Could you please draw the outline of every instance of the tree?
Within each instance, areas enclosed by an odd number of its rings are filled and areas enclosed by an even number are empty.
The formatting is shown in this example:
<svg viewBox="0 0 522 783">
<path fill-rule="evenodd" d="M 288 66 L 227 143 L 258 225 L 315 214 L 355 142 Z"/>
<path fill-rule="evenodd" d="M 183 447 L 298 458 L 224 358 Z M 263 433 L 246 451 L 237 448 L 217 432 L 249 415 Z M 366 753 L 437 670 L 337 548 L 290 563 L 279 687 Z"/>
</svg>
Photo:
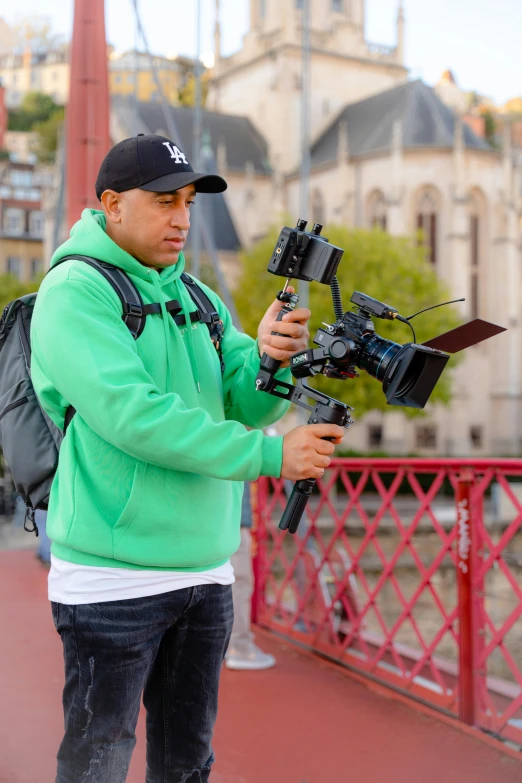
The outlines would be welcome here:
<svg viewBox="0 0 522 783">
<path fill-rule="evenodd" d="M 63 36 L 52 32 L 50 21 L 48 17 L 38 15 L 32 16 L 19 16 L 16 22 L 12 27 L 15 41 L 15 50 L 22 52 L 28 49 L 33 52 L 40 51 L 47 51 L 51 49 L 55 49 L 63 45 L 64 40 Z"/>
<path fill-rule="evenodd" d="M 12 275 L 0 275 L 0 315 L 3 310 L 11 301 L 27 294 L 32 293 L 38 290 L 41 281 L 41 277 L 28 283 L 24 283 Z"/>
<path fill-rule="evenodd" d="M 29 92 L 24 97 L 19 109 L 9 111 L 8 118 L 8 129 L 15 131 L 32 131 L 35 124 L 45 122 L 52 116 L 54 112 L 59 111 L 61 107 L 54 103 L 50 96 L 37 92 Z"/>
<path fill-rule="evenodd" d="M 64 123 L 64 108 L 55 110 L 48 119 L 42 122 L 36 123 L 33 127 L 33 131 L 37 133 L 36 155 L 41 163 L 54 163 L 56 151 L 58 144 L 58 138 Z"/>
<path fill-rule="evenodd" d="M 484 119 L 484 127 L 486 140 L 493 146 L 497 146 L 496 139 L 496 122 L 493 114 L 490 110 L 486 108 L 481 111 L 481 115 Z"/>
<path fill-rule="evenodd" d="M 423 248 L 417 246 L 412 239 L 391 236 L 379 230 L 358 230 L 350 231 L 338 226 L 325 228 L 324 234 L 331 242 L 345 249 L 337 274 L 343 297 L 343 308 L 351 307 L 348 300 L 354 290 L 361 291 L 398 309 L 401 314 L 408 316 L 424 308 L 452 298 L 425 257 Z M 255 337 L 259 322 L 282 282 L 265 271 L 278 235 L 275 230 L 242 257 L 242 275 L 234 297 L 245 332 Z M 312 379 L 312 385 L 354 407 L 358 417 L 371 410 L 389 411 L 381 384 L 361 370 L 360 378 L 345 382 L 327 379 L 323 377 Z M 455 308 L 445 307 L 424 314 L 414 321 L 418 344 L 455 327 L 460 323 Z M 312 312 L 310 331 L 312 338 L 323 322 L 333 323 L 334 319 L 330 290 L 328 286 L 310 283 L 310 308 Z M 381 336 L 402 344 L 413 340 L 407 325 L 375 319 L 376 332 Z M 431 401 L 447 404 L 450 398 L 450 373 L 446 372 L 432 394 Z M 410 409 L 404 409 L 411 415 L 416 415 Z"/>
<path fill-rule="evenodd" d="M 183 85 L 178 91 L 178 99 L 181 106 L 194 107 L 196 98 L 196 79 L 195 74 L 191 72 L 187 76 L 186 80 Z M 209 75 L 208 71 L 204 71 L 201 75 L 201 106 L 205 106 L 208 93 L 208 89 Z"/>
</svg>

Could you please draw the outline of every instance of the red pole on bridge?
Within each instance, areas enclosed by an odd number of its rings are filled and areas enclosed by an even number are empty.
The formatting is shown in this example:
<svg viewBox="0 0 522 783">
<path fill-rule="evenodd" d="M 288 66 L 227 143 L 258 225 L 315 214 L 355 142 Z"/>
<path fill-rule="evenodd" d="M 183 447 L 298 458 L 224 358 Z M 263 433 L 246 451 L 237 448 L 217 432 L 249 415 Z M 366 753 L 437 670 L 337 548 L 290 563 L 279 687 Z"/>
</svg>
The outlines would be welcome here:
<svg viewBox="0 0 522 783">
<path fill-rule="evenodd" d="M 473 543 L 474 535 L 471 508 L 471 495 L 474 478 L 472 470 L 463 470 L 458 478 L 456 489 L 457 517 L 457 579 L 459 606 L 459 717 L 464 723 L 472 726 L 475 722 L 475 680 L 474 627 L 472 583 L 472 573 L 474 556 Z"/>
<path fill-rule="evenodd" d="M 109 126 L 109 107 L 107 49 L 105 33 L 104 0 L 74 0 L 74 17 L 71 53 L 70 88 L 66 122 L 66 143 L 67 223 L 69 228 L 79 219 L 84 208 L 98 206 L 94 188 L 97 172 L 105 155 L 110 147 Z"/>
</svg>

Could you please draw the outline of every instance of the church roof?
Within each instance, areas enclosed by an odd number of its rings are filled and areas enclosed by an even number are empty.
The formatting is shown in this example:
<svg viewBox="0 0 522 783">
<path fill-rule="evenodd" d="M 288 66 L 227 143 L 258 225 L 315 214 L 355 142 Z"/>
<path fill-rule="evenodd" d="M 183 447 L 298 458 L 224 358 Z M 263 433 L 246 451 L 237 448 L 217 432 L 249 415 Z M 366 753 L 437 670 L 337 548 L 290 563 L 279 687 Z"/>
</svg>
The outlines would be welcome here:
<svg viewBox="0 0 522 783">
<path fill-rule="evenodd" d="M 246 164 L 252 164 L 256 173 L 270 175 L 271 171 L 268 161 L 268 144 L 249 119 L 245 117 L 202 110 L 202 130 L 210 139 L 211 146 L 216 154 L 219 144 L 224 143 L 226 148 L 227 170 L 236 172 L 245 171 Z M 168 106 L 181 137 L 179 141 L 190 160 L 192 148 L 194 117 L 194 108 L 179 106 Z M 160 129 L 164 136 L 167 132 L 161 104 L 154 102 L 147 103 L 139 102 L 138 107 L 139 119 L 146 127 L 148 133 L 155 133 Z M 134 111 L 134 99 L 121 96 L 112 96 L 113 106 L 118 110 L 119 106 L 124 106 Z"/>
<path fill-rule="evenodd" d="M 312 166 L 334 162 L 337 158 L 340 128 L 344 122 L 347 130 L 349 155 L 356 158 L 372 154 L 385 153 L 391 149 L 394 124 L 398 119 L 402 124 L 402 144 L 404 149 L 453 148 L 456 115 L 437 95 L 434 90 L 419 80 L 403 84 L 347 106 L 313 144 L 311 152 Z M 463 124 L 464 145 L 469 149 L 491 150 L 489 144 L 475 134 L 467 125 Z"/>
</svg>

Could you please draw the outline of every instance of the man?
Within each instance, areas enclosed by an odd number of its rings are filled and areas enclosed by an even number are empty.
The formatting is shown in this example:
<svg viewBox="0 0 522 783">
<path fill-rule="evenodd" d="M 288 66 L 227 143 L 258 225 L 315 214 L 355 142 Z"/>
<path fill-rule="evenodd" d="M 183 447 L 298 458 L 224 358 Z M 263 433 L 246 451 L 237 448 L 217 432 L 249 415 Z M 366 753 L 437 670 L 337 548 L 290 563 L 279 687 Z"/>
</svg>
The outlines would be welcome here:
<svg viewBox="0 0 522 783">
<path fill-rule="evenodd" d="M 70 255 L 89 255 L 123 269 L 156 313 L 147 316 L 145 329 L 136 341 L 123 321 L 121 302 L 104 275 L 81 260 L 66 260 L 47 275 L 40 289 L 32 323 L 32 379 L 43 408 L 61 429 L 68 406 L 76 410 L 63 441 L 48 513 L 48 533 L 53 543 L 49 588 L 54 622 L 63 642 L 65 669 L 64 705 L 65 734 L 58 753 L 57 783 L 95 780 L 99 783 L 123 783 L 135 742 L 135 729 L 142 693 L 147 715 L 147 783 L 208 781 L 213 758 L 211 740 L 216 713 L 219 676 L 233 621 L 230 556 L 239 546 L 239 520 L 243 481 L 267 475 L 296 479 L 323 474 L 335 446 L 321 437 L 341 438 L 343 431 L 335 426 L 300 427 L 283 438 L 266 438 L 259 429 L 281 417 L 286 405 L 254 390 L 260 350 L 287 364 L 289 356 L 306 345 L 309 310 L 297 310 L 276 327 L 283 336 L 270 336 L 280 304 L 274 301 L 260 324 L 257 342 L 235 330 L 225 306 L 211 290 L 204 288 L 223 320 L 222 352 L 224 372 L 206 326 L 190 317 L 196 309 L 180 277 L 184 267 L 183 250 L 190 224 L 190 210 L 197 192 L 222 192 L 227 185 L 220 177 L 195 173 L 176 143 L 163 137 L 138 135 L 113 147 L 100 168 L 96 189 L 103 211 L 85 210 L 68 239 L 54 254 L 51 265 Z"/>
</svg>

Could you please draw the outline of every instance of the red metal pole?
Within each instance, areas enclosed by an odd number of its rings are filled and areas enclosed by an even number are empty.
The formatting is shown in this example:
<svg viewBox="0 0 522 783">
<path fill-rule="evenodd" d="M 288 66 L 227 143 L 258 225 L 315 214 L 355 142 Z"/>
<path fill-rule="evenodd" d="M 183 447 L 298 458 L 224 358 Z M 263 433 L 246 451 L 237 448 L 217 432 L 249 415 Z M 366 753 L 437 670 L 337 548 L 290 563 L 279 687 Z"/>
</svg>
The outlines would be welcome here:
<svg viewBox="0 0 522 783">
<path fill-rule="evenodd" d="M 98 206 L 94 188 L 99 167 L 110 146 L 109 127 L 109 107 L 107 49 L 105 33 L 104 0 L 75 0 L 71 58 L 70 87 L 66 121 L 66 141 L 67 147 L 66 170 L 67 194 L 67 223 L 69 228 L 79 219 L 84 208 Z"/>
<path fill-rule="evenodd" d="M 470 725 L 475 724 L 474 642 L 473 604 L 472 587 L 473 539 L 471 503 L 471 491 L 474 480 L 473 472 L 469 470 L 463 470 L 457 480 L 456 498 L 457 514 L 457 575 L 459 610 L 459 717 L 461 721 Z"/>
</svg>

